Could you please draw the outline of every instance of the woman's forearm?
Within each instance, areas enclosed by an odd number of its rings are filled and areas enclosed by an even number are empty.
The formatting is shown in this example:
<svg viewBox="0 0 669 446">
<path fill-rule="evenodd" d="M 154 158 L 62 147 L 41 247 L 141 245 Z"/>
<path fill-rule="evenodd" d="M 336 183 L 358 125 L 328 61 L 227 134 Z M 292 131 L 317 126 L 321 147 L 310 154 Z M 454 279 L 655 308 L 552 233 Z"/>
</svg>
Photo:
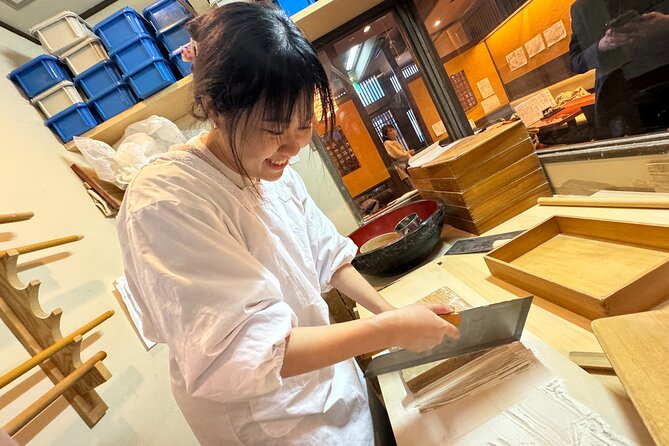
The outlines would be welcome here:
<svg viewBox="0 0 669 446">
<path fill-rule="evenodd" d="M 394 344 L 389 335 L 389 330 L 385 330 L 372 318 L 363 319 L 323 326 L 313 327 L 295 327 L 286 341 L 286 350 L 281 374 L 284 378 L 297 375 L 322 368 L 368 352 L 382 350 Z"/>
<path fill-rule="evenodd" d="M 281 373 L 281 377 L 289 377 L 316 370 L 362 354 L 387 348 L 397 346 L 414 351 L 421 351 L 434 347 L 447 335 L 453 337 L 459 336 L 457 328 L 436 315 L 454 311 L 450 307 L 439 304 L 426 304 L 416 303 L 403 308 L 384 312 L 367 318 L 329 325 L 313 327 L 294 327 L 286 340 L 286 345 Z"/>
</svg>

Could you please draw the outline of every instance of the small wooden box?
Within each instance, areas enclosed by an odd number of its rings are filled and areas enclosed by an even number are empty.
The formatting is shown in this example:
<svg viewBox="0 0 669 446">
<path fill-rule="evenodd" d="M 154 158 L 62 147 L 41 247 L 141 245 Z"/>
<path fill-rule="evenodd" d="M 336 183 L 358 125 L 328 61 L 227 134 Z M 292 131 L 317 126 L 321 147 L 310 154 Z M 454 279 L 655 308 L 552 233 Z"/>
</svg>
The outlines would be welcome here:
<svg viewBox="0 0 669 446">
<path fill-rule="evenodd" d="M 486 179 L 494 176 L 510 166 L 515 165 L 520 162 L 525 161 L 528 157 L 532 157 L 538 165 L 539 162 L 534 150 L 533 146 L 529 140 L 523 140 L 522 142 L 505 150 L 504 152 L 492 157 L 485 162 L 466 171 L 456 178 L 417 178 L 412 175 L 412 181 L 417 189 L 428 190 L 447 191 L 459 193 L 473 188 Z M 408 173 L 412 174 L 411 169 Z"/>
<path fill-rule="evenodd" d="M 503 246 L 494 250 L 484 257 L 492 275 L 536 295 L 591 319 L 603 317 L 644 311 L 652 308 L 669 297 L 669 226 L 644 224 L 559 216 L 555 216 L 534 227 Z"/>
<path fill-rule="evenodd" d="M 537 198 L 545 196 L 551 196 L 552 192 L 550 186 L 545 183 L 533 189 L 528 191 L 502 206 L 493 213 L 475 220 L 464 219 L 449 215 L 445 215 L 444 222 L 454 227 L 474 234 L 479 235 L 510 219 L 537 204 Z"/>
<path fill-rule="evenodd" d="M 439 185 L 425 184 L 421 187 L 415 182 L 416 187 L 421 193 L 426 192 L 439 192 L 439 198 L 446 204 L 456 206 L 473 206 L 488 198 L 498 192 L 502 188 L 527 175 L 541 168 L 537 155 L 531 154 L 521 160 L 490 176 L 486 177 L 481 177 L 481 180 L 468 189 L 461 191 L 451 191 L 439 189 Z M 429 182 L 432 180 L 421 180 Z"/>
<path fill-rule="evenodd" d="M 513 162 L 502 163 L 497 155 L 502 154 L 508 149 L 513 147 L 520 151 L 527 151 L 532 145 L 527 129 L 520 120 L 482 133 L 464 138 L 435 159 L 419 167 L 409 167 L 408 172 L 412 179 L 459 178 L 469 171 L 491 160 L 493 165 L 488 168 L 495 168 L 494 172 L 502 169 Z"/>
<path fill-rule="evenodd" d="M 450 198 L 448 193 L 429 191 L 418 191 L 423 198 L 430 199 L 439 199 L 443 201 L 445 214 L 463 219 L 473 220 L 478 220 L 502 210 L 516 199 L 527 192 L 547 183 L 547 181 L 542 168 L 540 167 L 529 174 L 513 179 L 504 185 L 500 185 L 494 190 L 483 196 L 481 200 L 477 200 L 474 204 L 464 203 L 464 205 L 455 205 L 447 203 Z"/>
</svg>

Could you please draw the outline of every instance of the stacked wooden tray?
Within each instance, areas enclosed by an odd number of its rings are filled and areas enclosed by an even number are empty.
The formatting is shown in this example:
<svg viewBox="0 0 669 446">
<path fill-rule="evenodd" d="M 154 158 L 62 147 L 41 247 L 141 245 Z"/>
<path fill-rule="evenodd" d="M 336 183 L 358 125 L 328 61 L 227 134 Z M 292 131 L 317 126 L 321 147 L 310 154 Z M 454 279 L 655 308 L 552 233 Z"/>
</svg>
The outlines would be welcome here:
<svg viewBox="0 0 669 446">
<path fill-rule="evenodd" d="M 417 167 L 410 167 L 408 171 L 414 184 L 423 198 L 443 200 L 445 207 L 445 222 L 455 227 L 476 234 L 480 234 L 509 219 L 534 205 L 538 196 L 551 196 L 551 190 L 525 127 L 520 121 L 460 140 L 438 157 Z"/>
<path fill-rule="evenodd" d="M 486 255 L 485 261 L 492 275 L 504 281 L 591 319 L 649 310 L 669 298 L 669 226 L 611 221 L 561 216 L 554 216 Z"/>
</svg>

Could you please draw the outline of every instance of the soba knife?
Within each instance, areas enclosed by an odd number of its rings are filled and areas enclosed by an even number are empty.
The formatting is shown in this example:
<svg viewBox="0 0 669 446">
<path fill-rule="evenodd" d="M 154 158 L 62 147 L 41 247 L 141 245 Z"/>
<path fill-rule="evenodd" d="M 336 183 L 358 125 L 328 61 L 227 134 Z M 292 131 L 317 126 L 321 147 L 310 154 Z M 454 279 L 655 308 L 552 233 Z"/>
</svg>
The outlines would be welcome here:
<svg viewBox="0 0 669 446">
<path fill-rule="evenodd" d="M 460 311 L 461 321 L 459 325 L 460 335 L 458 340 L 447 337 L 438 345 L 430 350 L 418 353 L 405 350 L 399 350 L 376 357 L 368 364 L 364 376 L 371 377 L 436 361 L 513 342 L 520 339 L 530 307 L 532 300 L 532 296 Z"/>
</svg>

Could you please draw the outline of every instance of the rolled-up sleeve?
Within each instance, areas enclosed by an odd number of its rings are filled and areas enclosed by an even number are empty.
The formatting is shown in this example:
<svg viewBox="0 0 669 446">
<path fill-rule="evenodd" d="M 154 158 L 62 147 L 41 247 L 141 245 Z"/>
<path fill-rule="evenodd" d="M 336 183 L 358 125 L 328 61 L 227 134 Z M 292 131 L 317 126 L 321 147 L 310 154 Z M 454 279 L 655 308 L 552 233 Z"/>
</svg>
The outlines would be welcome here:
<svg viewBox="0 0 669 446">
<path fill-rule="evenodd" d="M 119 221 L 119 235 L 122 242 L 126 275 L 138 289 L 142 307 L 147 311 L 159 340 L 166 343 L 184 381 L 187 391 L 194 396 L 224 402 L 247 400 L 276 390 L 282 385 L 280 373 L 283 361 L 286 337 L 297 323 L 295 314 L 283 300 L 277 279 L 234 238 L 219 216 L 203 202 L 197 206 L 163 200 L 144 207 Z"/>
<path fill-rule="evenodd" d="M 335 226 L 317 206 L 308 193 L 300 177 L 296 173 L 292 172 L 295 178 L 295 187 L 302 203 L 305 215 L 307 233 L 319 280 L 319 284 L 321 293 L 329 291 L 332 287 L 331 280 L 335 272 L 342 266 L 351 262 L 357 251 L 357 247 L 352 240 L 339 234 Z"/>
</svg>

